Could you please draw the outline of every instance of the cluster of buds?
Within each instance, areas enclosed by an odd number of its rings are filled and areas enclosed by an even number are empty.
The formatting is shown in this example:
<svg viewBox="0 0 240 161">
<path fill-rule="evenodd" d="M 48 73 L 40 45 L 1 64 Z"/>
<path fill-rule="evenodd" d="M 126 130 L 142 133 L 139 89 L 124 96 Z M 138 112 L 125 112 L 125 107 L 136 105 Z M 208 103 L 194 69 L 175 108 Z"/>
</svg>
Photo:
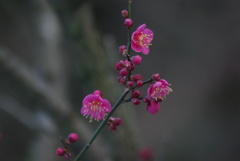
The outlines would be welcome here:
<svg viewBox="0 0 240 161">
<path fill-rule="evenodd" d="M 69 151 L 68 153 L 68 146 L 73 143 L 75 143 L 78 139 L 79 138 L 78 134 L 74 133 L 70 133 L 66 139 L 64 139 L 60 137 L 60 142 L 62 143 L 63 147 L 61 147 L 57 148 L 56 153 L 59 156 L 63 156 L 66 160 L 70 160 L 70 159 L 72 155 Z"/>
<path fill-rule="evenodd" d="M 116 127 L 122 124 L 122 122 L 121 118 L 116 117 L 114 118 L 115 117 L 110 117 L 107 123 L 108 126 L 110 131 L 116 131 Z"/>
<path fill-rule="evenodd" d="M 123 14 L 121 15 L 125 18 L 124 22 L 124 26 L 128 28 L 132 27 L 133 26 L 133 22 L 131 18 L 129 18 L 129 14 L 127 10 L 122 10 L 121 14 Z"/>
<path fill-rule="evenodd" d="M 130 75 L 133 70 L 134 70 L 135 66 L 136 65 L 140 65 L 142 59 L 139 55 L 135 55 L 137 56 L 133 56 L 130 60 L 120 60 L 120 61 L 116 63 L 116 68 L 119 72 L 119 78 L 118 76 L 117 80 L 120 84 L 125 85 L 130 88 L 134 86 L 134 81 L 136 84 L 138 80 L 138 86 L 141 86 L 142 76 L 137 75 Z M 130 79 L 126 76 L 130 76 L 131 79 Z M 139 76 L 139 78 L 137 77 Z"/>
</svg>

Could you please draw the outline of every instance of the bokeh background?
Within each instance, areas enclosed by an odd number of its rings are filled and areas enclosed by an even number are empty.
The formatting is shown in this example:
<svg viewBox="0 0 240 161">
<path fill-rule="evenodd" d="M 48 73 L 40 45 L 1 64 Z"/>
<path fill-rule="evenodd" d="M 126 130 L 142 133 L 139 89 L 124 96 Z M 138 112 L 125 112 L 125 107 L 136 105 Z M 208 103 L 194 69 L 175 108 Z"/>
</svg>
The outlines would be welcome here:
<svg viewBox="0 0 240 161">
<path fill-rule="evenodd" d="M 123 125 L 115 132 L 110 132 L 105 128 L 85 155 L 83 160 L 110 161 L 139 161 L 138 150 L 147 147 L 152 150 L 155 161 L 240 161 L 240 154 L 240 33 L 240 0 L 145 0 L 139 1 L 133 0 L 132 15 L 134 24 L 133 29 L 144 23 L 154 31 L 155 37 L 148 56 L 143 56 L 143 63 L 135 69 L 135 73 L 141 73 L 146 80 L 154 73 L 158 73 L 172 84 L 173 91 L 161 104 L 161 110 L 155 116 L 148 113 L 143 103 L 139 106 L 128 104 L 122 104 L 114 115 L 123 117 Z M 127 0 L 14 0 L 0 0 L 0 161 L 55 161 L 64 159 L 56 156 L 55 151 L 61 144 L 58 140 L 59 135 L 65 137 L 71 132 L 77 132 L 80 137 L 78 143 L 70 146 L 74 157 L 100 122 L 94 122 L 90 124 L 79 112 L 83 97 L 97 89 L 101 89 L 105 97 L 114 103 L 123 90 L 116 80 L 117 72 L 114 68 L 115 63 L 122 58 L 118 51 L 118 46 L 127 43 L 127 30 L 123 25 L 123 19 L 120 14 L 122 9 L 127 9 Z"/>
</svg>

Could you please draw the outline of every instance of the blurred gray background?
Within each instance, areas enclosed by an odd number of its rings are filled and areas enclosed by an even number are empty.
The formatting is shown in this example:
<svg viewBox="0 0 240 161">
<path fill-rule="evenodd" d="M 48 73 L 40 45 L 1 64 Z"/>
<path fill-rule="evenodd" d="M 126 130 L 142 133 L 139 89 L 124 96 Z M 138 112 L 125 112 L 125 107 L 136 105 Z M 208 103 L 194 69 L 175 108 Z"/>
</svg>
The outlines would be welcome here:
<svg viewBox="0 0 240 161">
<path fill-rule="evenodd" d="M 156 115 L 152 115 L 146 111 L 146 105 L 135 106 L 130 104 L 121 105 L 115 115 L 123 118 L 123 125 L 115 132 L 110 132 L 105 128 L 85 155 L 83 160 L 120 161 L 140 160 L 137 151 L 143 147 L 151 148 L 155 161 L 240 161 L 240 143 L 240 40 L 240 0 L 141 0 L 133 0 L 132 17 L 134 23 L 132 31 L 145 22 L 148 28 L 154 31 L 154 38 L 149 55 L 143 56 L 143 63 L 133 72 L 142 74 L 144 79 L 148 79 L 153 73 L 158 73 L 172 85 L 173 91 L 161 104 L 161 109 Z M 118 46 L 127 43 L 127 30 L 123 25 L 124 20 L 121 16 L 121 10 L 127 9 L 127 0 L 35 0 L 0 0 L 0 155 L 1 161 L 55 161 L 64 159 L 56 156 L 55 151 L 61 144 L 58 140 L 58 136 L 66 137 L 70 132 L 77 132 L 80 137 L 78 143 L 70 147 L 74 157 L 81 148 L 100 122 L 89 123 L 79 112 L 83 97 L 97 89 L 102 90 L 105 97 L 113 104 L 123 90 L 116 80 L 117 72 L 114 68 L 116 62 L 123 58 L 118 52 Z M 141 93 L 146 92 L 146 86 Z"/>
</svg>

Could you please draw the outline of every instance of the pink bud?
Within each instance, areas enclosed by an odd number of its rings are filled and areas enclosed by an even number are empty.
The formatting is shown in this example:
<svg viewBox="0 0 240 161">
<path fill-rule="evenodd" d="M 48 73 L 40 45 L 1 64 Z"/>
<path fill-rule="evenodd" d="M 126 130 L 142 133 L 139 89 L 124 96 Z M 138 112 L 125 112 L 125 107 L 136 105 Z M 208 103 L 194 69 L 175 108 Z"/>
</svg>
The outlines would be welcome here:
<svg viewBox="0 0 240 161">
<path fill-rule="evenodd" d="M 56 154 L 60 156 L 62 156 L 66 153 L 66 149 L 62 147 L 60 147 L 56 150 Z"/>
<path fill-rule="evenodd" d="M 127 81 L 126 86 L 131 88 L 132 86 L 133 88 L 134 83 L 131 81 Z"/>
<path fill-rule="evenodd" d="M 138 98 L 141 94 L 142 93 L 138 90 L 134 90 L 131 94 L 131 97 L 134 98 Z"/>
<path fill-rule="evenodd" d="M 126 64 L 127 70 L 131 71 L 134 70 L 134 64 L 132 62 L 128 61 L 126 61 Z"/>
<path fill-rule="evenodd" d="M 116 131 L 116 126 L 112 124 L 109 125 L 109 130 L 112 131 Z"/>
<path fill-rule="evenodd" d="M 142 57 L 138 55 L 136 55 L 131 58 L 131 59 L 133 63 L 133 64 L 138 65 L 140 65 L 142 61 Z"/>
<path fill-rule="evenodd" d="M 117 70 L 121 70 L 122 68 L 119 62 L 117 62 L 115 66 Z"/>
<path fill-rule="evenodd" d="M 113 119 L 113 122 L 114 126 L 118 126 L 122 124 L 122 122 L 121 118 L 116 117 L 116 118 Z"/>
<path fill-rule="evenodd" d="M 125 79 L 127 78 L 120 76 L 118 76 L 117 79 L 118 82 L 123 85 L 125 84 Z"/>
<path fill-rule="evenodd" d="M 128 18 L 128 11 L 126 10 L 122 10 L 121 13 L 124 18 Z"/>
<path fill-rule="evenodd" d="M 132 27 L 133 23 L 131 19 L 127 18 L 128 19 L 125 19 L 124 23 L 125 27 L 129 28 Z"/>
<path fill-rule="evenodd" d="M 160 74 L 157 73 L 152 75 L 152 79 L 155 81 L 159 81 L 160 79 Z"/>
<path fill-rule="evenodd" d="M 138 87 L 142 87 L 143 85 L 143 81 L 141 80 L 137 80 L 137 84 L 136 82 L 137 86 Z"/>
<path fill-rule="evenodd" d="M 132 104 L 137 105 L 141 104 L 140 103 L 139 99 L 135 98 L 132 98 L 131 100 Z"/>
<path fill-rule="evenodd" d="M 78 136 L 76 133 L 72 133 L 68 135 L 68 139 L 70 143 L 73 143 L 77 141 L 79 137 Z"/>
<path fill-rule="evenodd" d="M 143 98 L 143 102 L 149 104 L 151 101 L 151 99 L 146 96 L 146 97 Z"/>
<path fill-rule="evenodd" d="M 122 44 L 119 48 L 119 53 L 124 54 L 122 55 L 126 55 L 127 51 L 127 46 L 123 45 Z"/>
<path fill-rule="evenodd" d="M 102 98 L 102 92 L 99 90 L 95 90 L 93 93 L 93 94 L 100 95 Z"/>
<path fill-rule="evenodd" d="M 127 68 L 124 68 L 120 70 L 119 74 L 122 76 L 126 76 L 128 73 Z"/>
<path fill-rule="evenodd" d="M 142 80 L 142 76 L 139 74 L 134 74 L 136 75 L 131 75 L 130 79 L 135 82 L 139 80 Z"/>
<path fill-rule="evenodd" d="M 119 62 L 122 67 L 125 67 L 127 63 L 126 61 L 120 60 Z"/>
<path fill-rule="evenodd" d="M 126 68 L 126 63 L 128 62 L 121 60 L 118 62 L 117 62 L 115 66 L 117 70 L 120 70 L 124 68 L 125 66 Z"/>
</svg>

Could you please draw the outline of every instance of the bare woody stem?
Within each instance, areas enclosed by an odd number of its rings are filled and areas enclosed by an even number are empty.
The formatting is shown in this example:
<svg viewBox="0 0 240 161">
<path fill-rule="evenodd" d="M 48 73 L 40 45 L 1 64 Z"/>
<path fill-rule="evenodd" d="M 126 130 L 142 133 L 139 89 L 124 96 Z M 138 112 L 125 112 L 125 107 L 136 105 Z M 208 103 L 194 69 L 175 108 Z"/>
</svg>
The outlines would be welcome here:
<svg viewBox="0 0 240 161">
<path fill-rule="evenodd" d="M 88 149 L 91 145 L 100 132 L 106 124 L 107 122 L 114 112 L 118 107 L 124 100 L 126 96 L 130 91 L 132 89 L 127 88 L 122 94 L 119 98 L 115 104 L 112 108 L 111 112 L 109 113 L 108 114 L 100 124 L 93 134 L 89 140 L 85 145 L 83 148 L 78 154 L 74 160 L 75 161 L 80 161 L 80 160 L 84 154 Z M 130 59 L 130 55 L 131 39 L 131 35 L 130 28 L 128 28 L 128 41 L 127 45 L 128 50 L 127 50 L 128 52 L 126 56 L 127 60 L 131 61 Z M 128 8 L 129 18 L 131 18 L 131 6 L 132 0 L 128 0 Z M 131 71 L 128 75 L 128 80 L 130 80 Z"/>
<path fill-rule="evenodd" d="M 130 89 L 126 89 L 120 97 L 113 107 L 111 111 L 104 119 L 100 124 L 93 134 L 92 136 L 81 151 L 79 153 L 76 157 L 74 161 L 79 161 L 83 155 L 88 149 L 91 145 L 97 136 L 106 124 L 108 120 L 114 112 L 122 102 L 128 93 L 129 93 Z"/>
<path fill-rule="evenodd" d="M 131 42 L 131 31 L 129 26 L 128 31 L 128 38 L 127 43 L 128 41 L 127 46 L 127 50 L 126 59 L 129 61 L 131 61 L 130 56 Z M 128 16 L 131 20 L 131 6 L 132 0 L 128 0 Z M 127 79 L 130 80 L 131 71 L 130 70 L 127 76 Z"/>
</svg>

